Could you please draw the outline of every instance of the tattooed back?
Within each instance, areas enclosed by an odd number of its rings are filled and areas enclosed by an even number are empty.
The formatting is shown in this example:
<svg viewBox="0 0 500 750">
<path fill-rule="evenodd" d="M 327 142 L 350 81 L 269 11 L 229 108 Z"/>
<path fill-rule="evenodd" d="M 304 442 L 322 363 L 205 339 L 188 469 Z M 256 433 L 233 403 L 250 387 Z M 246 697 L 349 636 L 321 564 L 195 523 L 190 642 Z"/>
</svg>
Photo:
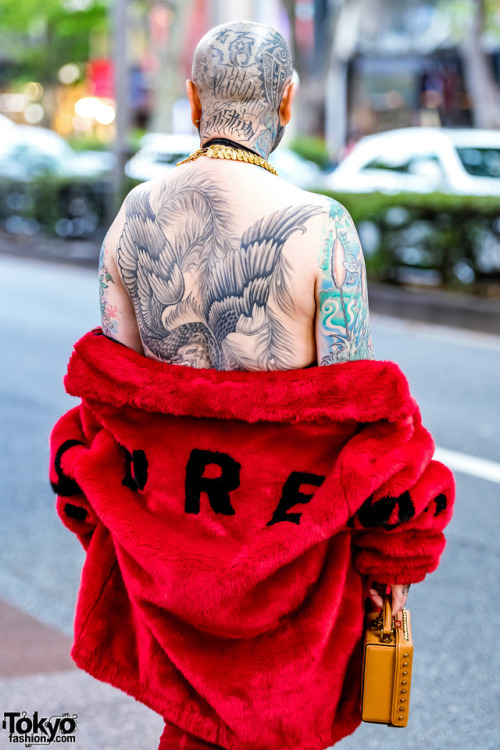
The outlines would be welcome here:
<svg viewBox="0 0 500 750">
<path fill-rule="evenodd" d="M 100 262 L 100 284 L 102 322 L 104 333 L 149 356 L 169 363 L 201 368 L 256 370 L 289 369 L 372 357 L 364 262 L 356 230 L 346 210 L 337 202 L 299 189 L 256 166 L 238 162 L 202 159 L 178 167 L 161 179 L 140 186 L 130 193 L 103 244 Z"/>
</svg>

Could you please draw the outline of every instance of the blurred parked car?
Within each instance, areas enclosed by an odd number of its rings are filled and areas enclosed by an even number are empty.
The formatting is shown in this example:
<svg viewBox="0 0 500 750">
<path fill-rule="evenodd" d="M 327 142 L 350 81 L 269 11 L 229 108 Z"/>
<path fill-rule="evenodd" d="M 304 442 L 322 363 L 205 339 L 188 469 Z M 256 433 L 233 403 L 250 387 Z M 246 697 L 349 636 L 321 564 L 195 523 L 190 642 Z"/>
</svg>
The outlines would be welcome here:
<svg viewBox="0 0 500 750">
<path fill-rule="evenodd" d="M 0 228 L 12 234 L 36 235 L 47 228 L 63 238 L 92 237 L 99 234 L 103 221 L 111 185 L 111 173 L 114 163 L 114 155 L 104 152 L 75 152 L 64 138 L 52 131 L 39 127 L 13 124 L 0 132 Z"/>
<path fill-rule="evenodd" d="M 340 164 L 334 172 L 327 176 L 326 184 L 329 189 L 344 192 L 366 192 L 379 191 L 389 193 L 405 192 L 424 193 L 436 191 L 461 195 L 500 195 L 500 131 L 465 129 L 406 128 L 381 133 L 363 138 Z"/>
<path fill-rule="evenodd" d="M 175 167 L 178 162 L 183 160 L 199 147 L 199 140 L 198 136 L 164 134 L 158 133 L 149 133 L 141 139 L 139 151 L 125 164 L 125 171 L 128 177 L 141 181 L 147 181 L 159 177 L 169 170 Z"/>
<path fill-rule="evenodd" d="M 297 154 L 293 151 L 283 146 L 279 146 L 277 150 L 270 154 L 269 162 L 275 167 L 281 177 L 300 188 L 305 189 L 314 189 L 321 190 L 325 185 L 325 176 L 321 169 L 313 162 Z"/>
<path fill-rule="evenodd" d="M 103 176 L 113 168 L 114 156 L 106 152 L 75 152 L 66 140 L 53 131 L 40 127 L 25 125 L 14 125 L 13 129 L 9 128 L 0 138 L 0 178 L 24 182 L 28 182 L 34 178 L 45 176 L 90 178 Z"/>
<path fill-rule="evenodd" d="M 125 165 L 125 173 L 131 178 L 142 181 L 150 180 L 160 176 L 170 169 L 174 168 L 178 162 L 183 160 L 199 147 L 199 138 L 195 136 L 150 133 L 142 138 L 140 151 Z M 302 188 L 320 188 L 324 183 L 324 175 L 317 165 L 299 156 L 290 150 L 280 146 L 277 150 L 271 154 L 269 160 L 277 170 L 281 177 Z"/>
</svg>

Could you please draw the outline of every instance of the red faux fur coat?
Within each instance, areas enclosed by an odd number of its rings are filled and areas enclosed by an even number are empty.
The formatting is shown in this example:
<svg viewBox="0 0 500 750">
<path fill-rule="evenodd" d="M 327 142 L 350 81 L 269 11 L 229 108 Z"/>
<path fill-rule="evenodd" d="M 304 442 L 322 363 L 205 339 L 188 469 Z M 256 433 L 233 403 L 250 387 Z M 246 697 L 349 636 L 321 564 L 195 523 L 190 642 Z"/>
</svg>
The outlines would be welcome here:
<svg viewBox="0 0 500 750">
<path fill-rule="evenodd" d="M 451 516 L 454 482 L 448 469 L 432 460 L 433 446 L 401 371 L 391 362 L 361 361 L 297 371 L 255 373 L 200 370 L 158 363 L 108 339 L 97 329 L 76 344 L 65 382 L 67 391 L 83 401 L 60 419 L 52 433 L 51 478 L 63 522 L 78 535 L 87 551 L 75 622 L 74 660 L 92 675 L 124 690 L 187 731 L 233 750 L 322 750 L 354 730 L 359 723 L 360 641 L 367 578 L 390 583 L 419 582 L 437 566 L 444 544 L 442 530 Z"/>
</svg>

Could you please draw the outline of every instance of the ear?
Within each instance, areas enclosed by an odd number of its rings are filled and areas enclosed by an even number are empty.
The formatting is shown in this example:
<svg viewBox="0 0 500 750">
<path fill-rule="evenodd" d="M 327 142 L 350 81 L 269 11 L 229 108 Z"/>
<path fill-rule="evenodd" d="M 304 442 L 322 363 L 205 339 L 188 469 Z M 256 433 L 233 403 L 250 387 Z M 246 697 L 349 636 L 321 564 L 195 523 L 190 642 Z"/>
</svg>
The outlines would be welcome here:
<svg viewBox="0 0 500 750">
<path fill-rule="evenodd" d="M 280 123 L 283 126 L 287 125 L 291 119 L 292 111 L 292 103 L 294 99 L 296 91 L 296 86 L 295 82 L 291 82 L 286 88 L 283 94 L 282 101 L 279 109 Z"/>
<path fill-rule="evenodd" d="M 201 103 L 196 85 L 195 86 L 194 82 L 188 79 L 186 82 L 186 90 L 188 98 L 190 103 L 191 111 L 191 118 L 194 126 L 199 130 L 201 117 L 202 110 Z"/>
</svg>

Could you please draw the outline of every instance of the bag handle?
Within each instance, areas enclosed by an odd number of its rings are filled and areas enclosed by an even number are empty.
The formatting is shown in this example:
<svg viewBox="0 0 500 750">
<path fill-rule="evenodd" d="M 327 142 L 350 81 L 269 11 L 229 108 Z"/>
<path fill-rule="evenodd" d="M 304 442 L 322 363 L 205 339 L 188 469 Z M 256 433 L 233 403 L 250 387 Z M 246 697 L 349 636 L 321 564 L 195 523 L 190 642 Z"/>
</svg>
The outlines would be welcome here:
<svg viewBox="0 0 500 750">
<path fill-rule="evenodd" d="M 385 595 L 383 600 L 382 619 L 382 629 L 381 636 L 383 640 L 388 641 L 392 640 L 393 620 L 392 615 L 392 611 L 391 600 L 389 595 Z"/>
</svg>

